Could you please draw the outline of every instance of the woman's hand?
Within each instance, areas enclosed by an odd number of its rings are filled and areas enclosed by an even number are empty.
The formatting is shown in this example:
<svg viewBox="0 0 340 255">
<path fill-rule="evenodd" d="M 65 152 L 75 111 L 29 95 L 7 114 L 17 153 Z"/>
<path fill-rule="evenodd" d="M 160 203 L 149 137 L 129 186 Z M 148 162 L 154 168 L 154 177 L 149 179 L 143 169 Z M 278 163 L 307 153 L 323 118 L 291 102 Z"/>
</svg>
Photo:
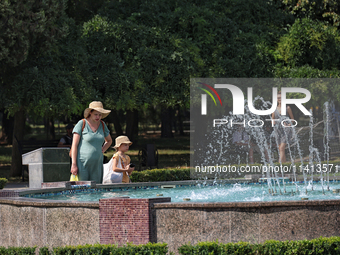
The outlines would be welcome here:
<svg viewBox="0 0 340 255">
<path fill-rule="evenodd" d="M 77 175 L 78 171 L 78 168 L 76 164 L 72 164 L 71 168 L 71 172 L 73 175 Z"/>
<path fill-rule="evenodd" d="M 72 150 L 72 157 L 71 172 L 73 175 L 77 175 L 78 171 L 77 162 L 78 147 L 80 139 L 80 135 L 78 133 L 74 133 L 73 135 Z"/>
</svg>

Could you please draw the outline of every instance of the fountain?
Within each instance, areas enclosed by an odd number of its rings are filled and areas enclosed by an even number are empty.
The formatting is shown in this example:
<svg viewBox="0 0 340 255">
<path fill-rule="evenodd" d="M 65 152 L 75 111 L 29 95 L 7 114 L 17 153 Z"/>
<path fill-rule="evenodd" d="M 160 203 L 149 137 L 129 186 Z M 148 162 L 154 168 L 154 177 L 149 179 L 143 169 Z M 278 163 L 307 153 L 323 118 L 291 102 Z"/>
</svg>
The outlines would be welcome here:
<svg viewBox="0 0 340 255">
<path fill-rule="evenodd" d="M 262 172 L 260 171 L 262 179 L 267 179 L 268 190 L 273 190 L 277 188 L 280 194 L 286 193 L 285 176 L 289 173 L 293 183 L 297 183 L 297 173 L 303 178 L 305 192 L 310 181 L 312 192 L 314 187 L 315 173 L 320 173 L 320 180 L 321 188 L 329 191 L 330 173 L 337 171 L 336 166 L 330 162 L 330 138 L 338 138 L 339 129 L 338 116 L 333 103 L 323 102 L 323 120 L 315 124 L 312 111 L 303 110 L 304 106 L 296 104 L 295 111 L 301 111 L 306 115 L 302 118 L 304 122 L 308 118 L 309 126 L 304 126 L 296 120 L 283 116 L 275 122 L 280 123 L 274 126 L 267 123 L 275 123 L 270 115 L 275 109 L 271 101 L 266 101 L 258 95 L 252 100 L 252 90 L 249 86 L 262 88 L 266 85 L 279 86 L 285 91 L 297 92 L 298 88 L 289 88 L 288 85 L 301 84 L 306 85 L 318 82 L 314 79 L 304 83 L 299 79 L 286 79 L 280 80 L 266 79 L 193 79 L 191 89 L 192 111 L 192 122 L 195 130 L 191 138 L 194 153 L 190 164 L 196 168 L 192 173 L 192 179 L 206 177 L 220 179 L 229 179 L 243 176 L 239 170 L 236 174 L 228 172 L 224 173 L 203 173 L 198 170 L 213 166 L 223 166 L 238 163 L 240 166 L 240 153 L 236 150 L 231 138 L 240 128 L 250 137 L 248 143 L 249 147 L 257 147 L 260 156 Z M 222 113 L 225 108 L 220 107 L 215 103 L 208 104 L 207 99 L 200 89 L 204 85 L 211 88 L 219 98 L 222 106 L 222 102 L 231 102 L 230 91 L 233 97 L 233 110 L 227 115 Z M 289 172 L 284 173 L 280 155 L 278 132 L 284 132 L 287 158 L 289 162 Z M 237 87 L 248 88 L 248 93 L 251 97 L 251 103 L 246 100 L 241 104 L 235 105 L 236 100 L 245 99 L 238 95 L 243 92 Z M 281 171 L 265 171 L 268 167 L 275 168 L 275 161 L 279 166 Z M 248 155 L 243 154 L 243 162 L 249 166 Z M 276 98 L 277 89 L 273 88 L 273 94 L 268 96 Z M 224 88 L 229 90 L 216 90 L 212 87 L 214 83 L 216 88 Z M 268 129 L 273 129 L 270 137 L 267 133 Z M 244 111 L 240 111 L 237 107 L 244 107 Z M 336 128 L 329 128 L 336 123 Z M 329 79 L 323 83 L 330 83 Z M 279 131 L 280 125 L 284 128 Z M 201 108 L 196 106 L 201 103 Z M 326 162 L 321 162 L 322 157 Z M 320 123 L 324 126 L 323 131 Z M 281 185 L 279 179 L 283 180 Z M 236 115 L 235 112 L 242 112 Z M 323 133 L 322 138 L 319 133 Z M 315 139 L 318 143 L 314 144 Z M 208 114 L 206 109 L 210 110 Z M 258 115 L 263 113 L 267 115 Z"/>
<path fill-rule="evenodd" d="M 194 129 L 191 145 L 194 152 L 191 162 L 193 181 L 121 184 L 71 188 L 55 188 L 28 190 L 13 194 L 14 198 L 0 198 L 0 223 L 3 236 L 0 245 L 72 245 L 88 243 L 113 243 L 124 244 L 130 240 L 137 244 L 150 241 L 168 243 L 170 251 L 175 251 L 181 245 L 188 242 L 209 241 L 231 242 L 244 241 L 259 243 L 269 239 L 282 240 L 297 240 L 317 238 L 321 235 L 326 236 L 340 235 L 338 220 L 340 216 L 339 185 L 336 174 L 337 168 L 331 158 L 337 155 L 335 150 L 339 145 L 338 134 L 339 127 L 338 122 L 339 118 L 331 103 L 323 104 L 324 120 L 315 120 L 315 116 L 303 116 L 292 132 L 292 139 L 286 147 L 288 164 L 279 161 L 276 137 L 267 132 L 267 126 L 271 127 L 270 117 L 260 116 L 250 107 L 246 105 L 243 112 L 235 115 L 225 113 L 230 112 L 227 103 L 230 98 L 230 92 L 222 93 L 216 87 L 216 92 L 219 96 L 215 103 L 200 90 L 198 94 L 193 94 L 191 116 Z M 239 151 L 232 145 L 233 129 L 227 127 L 231 123 L 245 123 L 245 129 L 257 146 L 258 164 L 250 164 L 248 151 Z M 232 84 L 257 89 L 271 87 L 279 82 L 279 87 L 288 87 L 295 84 L 307 87 L 305 82 L 292 80 L 286 81 L 246 79 L 210 80 L 199 79 L 199 82 L 207 84 Z M 272 107 L 268 94 L 261 97 L 255 97 L 252 101 L 256 109 L 267 110 Z M 104 191 L 101 200 L 88 201 L 85 194 L 91 197 L 100 191 Z M 206 108 L 201 107 L 201 99 L 206 100 Z M 196 167 L 211 170 L 198 172 Z M 60 200 L 60 194 L 70 200 Z M 194 81 L 194 86 L 205 86 Z M 238 98 L 236 102 L 249 102 Z M 39 236 L 39 242 L 31 236 Z M 295 125 L 294 121 L 290 120 L 290 125 Z M 303 121 L 309 124 L 300 125 Z M 57 200 L 50 199 L 58 196 Z M 332 121 L 335 115 L 336 122 Z M 212 96 L 217 97 L 213 91 Z M 330 177 L 331 170 L 334 175 Z M 226 171 L 215 171 L 221 169 Z"/>
</svg>

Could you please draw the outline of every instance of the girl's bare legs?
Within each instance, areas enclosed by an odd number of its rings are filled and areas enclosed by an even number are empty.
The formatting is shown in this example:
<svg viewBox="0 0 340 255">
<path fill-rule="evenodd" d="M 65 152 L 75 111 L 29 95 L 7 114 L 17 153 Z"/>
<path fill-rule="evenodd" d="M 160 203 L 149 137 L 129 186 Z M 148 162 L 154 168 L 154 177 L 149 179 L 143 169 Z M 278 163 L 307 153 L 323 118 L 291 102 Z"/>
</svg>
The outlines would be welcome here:
<svg viewBox="0 0 340 255">
<path fill-rule="evenodd" d="M 249 161 L 250 164 L 254 164 L 254 160 L 253 155 L 254 151 L 252 147 L 250 147 L 249 152 L 249 159 L 250 163 Z"/>
<path fill-rule="evenodd" d="M 286 158 L 285 151 L 286 143 L 281 143 L 279 146 L 280 158 L 280 162 L 282 163 L 286 162 Z"/>
</svg>

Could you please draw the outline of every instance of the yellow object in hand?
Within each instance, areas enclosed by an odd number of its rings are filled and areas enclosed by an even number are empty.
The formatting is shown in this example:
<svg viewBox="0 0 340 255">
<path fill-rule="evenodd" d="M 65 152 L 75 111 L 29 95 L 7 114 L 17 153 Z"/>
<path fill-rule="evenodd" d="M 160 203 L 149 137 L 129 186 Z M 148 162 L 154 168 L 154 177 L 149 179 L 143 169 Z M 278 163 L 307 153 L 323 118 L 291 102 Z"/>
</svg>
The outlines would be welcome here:
<svg viewBox="0 0 340 255">
<path fill-rule="evenodd" d="M 70 181 L 79 181 L 78 176 L 79 175 L 74 175 L 72 174 L 70 178 Z"/>
</svg>

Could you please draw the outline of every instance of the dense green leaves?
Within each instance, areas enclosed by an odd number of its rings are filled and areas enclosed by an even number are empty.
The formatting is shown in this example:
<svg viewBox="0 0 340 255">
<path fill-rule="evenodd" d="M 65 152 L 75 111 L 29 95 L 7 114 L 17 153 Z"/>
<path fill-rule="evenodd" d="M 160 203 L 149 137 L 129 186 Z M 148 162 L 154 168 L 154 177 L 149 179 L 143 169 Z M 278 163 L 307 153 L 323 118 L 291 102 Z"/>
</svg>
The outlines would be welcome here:
<svg viewBox="0 0 340 255">
<path fill-rule="evenodd" d="M 171 105 L 179 103 L 183 105 L 188 96 L 188 78 L 186 82 L 183 72 L 189 77 L 189 73 L 185 71 L 187 65 L 183 55 L 185 55 L 176 44 L 180 43 L 167 32 L 155 27 L 151 28 L 128 21 L 113 23 L 105 18 L 97 16 L 93 19 L 84 25 L 84 38 L 86 42 L 89 55 L 89 60 L 90 70 L 93 76 L 94 87 L 98 89 L 106 104 L 113 108 L 122 109 L 137 109 L 144 104 L 161 103 Z"/>
<path fill-rule="evenodd" d="M 106 104 L 113 108 L 122 109 L 137 109 L 146 104 L 159 104 L 169 107 L 179 104 L 188 107 L 189 99 L 189 77 L 265 77 L 272 76 L 275 63 L 270 51 L 283 33 L 285 24 L 292 22 L 292 16 L 283 12 L 274 4 L 261 0 L 251 1 L 227 1 L 215 0 L 211 2 L 201 1 L 146 1 L 125 0 L 123 1 L 111 1 L 103 5 L 98 15 L 84 24 L 83 36 L 85 40 L 89 56 L 90 70 L 93 76 L 93 84 L 103 98 Z"/>
<path fill-rule="evenodd" d="M 3 189 L 5 186 L 8 180 L 5 178 L 0 178 L 0 189 Z"/>
<path fill-rule="evenodd" d="M 339 1 L 335 0 L 312 0 L 314 1 L 306 0 L 280 0 L 285 8 L 287 10 L 293 14 L 298 18 L 310 18 L 314 20 L 320 20 L 325 21 L 335 26 L 340 26 L 340 5 Z"/>
<path fill-rule="evenodd" d="M 141 245 L 135 245 L 128 243 L 127 245 L 120 247 L 113 245 L 103 245 L 99 244 L 91 245 L 67 246 L 63 247 L 57 247 L 53 248 L 53 252 L 50 252 L 46 247 L 40 248 L 40 255 L 47 255 L 52 254 L 57 255 L 70 254 L 68 255 L 77 254 L 81 254 L 96 255 L 94 254 L 103 255 L 115 254 L 118 255 L 130 254 L 153 255 L 163 255 L 167 254 L 168 249 L 167 244 L 163 243 L 149 243 Z"/>
<path fill-rule="evenodd" d="M 1 247 L 0 245 L 0 255 L 34 255 L 35 253 L 36 247 L 7 247 L 9 248 Z"/>
<path fill-rule="evenodd" d="M 200 0 L 168 1 L 150 0 L 146 1 L 134 0 L 107 1 L 103 0 L 67 1 L 45 0 L 14 1 L 4 0 L 0 4 L 0 105 L 13 115 L 20 110 L 41 116 L 69 116 L 75 113 L 80 114 L 88 103 L 93 100 L 101 100 L 107 108 L 121 110 L 136 110 L 159 104 L 162 108 L 178 106 L 189 107 L 189 82 L 191 77 L 233 77 L 238 78 L 291 77 L 300 78 L 339 77 L 339 59 L 340 47 L 338 27 L 339 21 L 339 1 L 276 0 L 218 0 L 206 1 Z M 333 93 L 335 98 L 340 98 L 337 88 Z"/>
<path fill-rule="evenodd" d="M 44 50 L 50 48 L 55 42 L 59 35 L 63 33 L 63 28 L 57 24 L 64 13 L 66 1 L 57 1 L 45 0 L 41 1 L 31 0 L 24 1 L 14 0 L 4 0 L 0 2 L 0 63 L 2 68 L 5 68 L 7 65 L 12 66 L 16 66 L 22 63 L 31 55 L 35 55 L 40 53 Z"/>
<path fill-rule="evenodd" d="M 38 57 L 28 59 L 21 66 L 21 71 L 10 81 L 10 86 L 5 86 L 7 96 L 4 100 L 8 111 L 13 114 L 22 107 L 33 114 L 41 116 L 59 116 L 64 115 L 69 116 L 72 114 L 78 113 L 84 109 L 84 105 L 92 98 L 95 93 L 93 89 L 89 86 L 91 83 L 91 78 L 88 73 L 87 66 L 86 55 L 80 38 L 76 33 L 75 26 L 71 20 L 67 21 L 68 35 L 66 38 L 59 40 L 58 45 Z"/>
<path fill-rule="evenodd" d="M 131 178 L 132 182 L 150 182 L 169 181 L 173 181 L 190 180 L 190 169 L 153 169 L 155 170 L 134 171 L 132 174 Z"/>
<path fill-rule="evenodd" d="M 85 105 L 93 99 L 102 100 L 108 108 L 130 110 L 153 104 L 171 107 L 178 104 L 189 107 L 189 77 L 338 77 L 339 60 L 337 56 L 340 50 L 339 35 L 337 27 L 339 7 L 337 1 L 300 1 L 294 0 L 270 1 L 258 0 L 252 1 L 242 0 L 148 1 L 131 0 L 113 1 L 69 1 L 66 14 L 82 26 L 77 26 L 69 19 L 65 19 L 65 10 L 66 6 L 64 1 L 40 1 L 32 0 L 24 2 L 6 0 L 0 3 L 0 63 L 3 67 L 2 72 L 1 101 L 12 114 L 23 108 L 43 116 L 69 115 L 76 112 L 80 113 Z M 66 35 L 66 39 L 58 39 L 62 35 Z"/>
<path fill-rule="evenodd" d="M 331 70 L 335 68 L 338 69 L 340 62 L 338 56 L 340 52 L 340 36 L 337 28 L 328 26 L 324 23 L 306 18 L 301 20 L 297 19 L 294 24 L 290 27 L 289 32 L 283 36 L 278 44 L 278 48 L 279 56 L 288 66 L 295 67 L 306 65 L 314 67 L 320 70 Z"/>
<path fill-rule="evenodd" d="M 196 245 L 187 244 L 183 245 L 179 248 L 179 254 L 219 254 L 224 255 L 233 254 L 252 254 L 256 255 L 258 254 L 265 255 L 269 254 L 273 255 L 296 254 L 294 255 L 316 254 L 338 254 L 340 247 L 340 237 L 333 237 L 327 238 L 321 237 L 316 239 L 311 240 L 289 241 L 281 241 L 271 240 L 267 241 L 262 244 L 253 244 L 245 242 L 231 243 L 222 244 L 217 241 L 213 242 L 201 242 Z"/>
<path fill-rule="evenodd" d="M 70 1 L 67 10 L 68 15 L 76 20 L 83 27 L 71 26 L 69 20 L 62 23 L 59 15 L 55 14 L 56 10 L 64 10 L 64 3 L 54 3 L 48 15 L 45 9 L 46 1 L 39 2 L 40 12 L 33 8 L 37 3 L 32 0 L 25 5 L 7 1 L 2 3 L 2 12 L 11 18 L 7 21 L 19 27 L 20 22 L 9 21 L 16 19 L 24 20 L 24 15 L 33 14 L 32 19 L 39 20 L 45 24 L 31 31 L 23 28 L 23 34 L 27 33 L 35 35 L 22 42 L 17 50 L 18 54 L 9 54 L 11 41 L 2 39 L 8 46 L 1 49 L 0 60 L 13 66 L 23 62 L 19 71 L 14 72 L 16 78 L 10 80 L 18 92 L 14 97 L 6 97 L 6 104 L 13 114 L 22 107 L 33 110 L 40 115 L 56 115 L 58 106 L 64 110 L 59 113 L 69 115 L 75 112 L 79 113 L 84 105 L 95 98 L 104 102 L 108 108 L 130 110 L 153 104 L 159 104 L 169 107 L 180 104 L 188 107 L 189 99 L 189 77 L 239 77 L 308 76 L 310 70 L 316 76 L 330 75 L 337 76 L 339 43 L 339 36 L 336 28 L 320 21 L 317 7 L 305 1 L 271 1 L 257 0 L 249 2 L 245 0 L 183 1 L 146 1 L 133 0 L 111 1 L 97 1 L 93 10 L 88 9 L 91 1 Z M 67 33 L 67 38 L 58 41 L 57 47 L 51 47 L 56 37 L 51 36 L 52 30 Z M 322 10 L 337 13 L 337 4 L 331 1 L 324 5 Z M 14 26 L 3 34 L 17 43 L 16 36 L 8 33 L 16 31 Z M 26 53 L 39 53 L 46 48 L 50 50 L 27 59 Z M 16 8 L 26 8 L 21 16 L 14 15 Z M 7 24 L 3 18 L 2 28 L 6 29 Z M 2 96 L 10 91 L 8 85 Z M 302 16 L 304 8 L 311 6 Z M 34 40 L 38 40 L 42 43 L 36 44 Z M 317 70 L 326 70 L 322 74 Z M 74 10 L 79 7 L 79 14 Z M 33 29 L 26 21 L 28 28 Z"/>
</svg>

